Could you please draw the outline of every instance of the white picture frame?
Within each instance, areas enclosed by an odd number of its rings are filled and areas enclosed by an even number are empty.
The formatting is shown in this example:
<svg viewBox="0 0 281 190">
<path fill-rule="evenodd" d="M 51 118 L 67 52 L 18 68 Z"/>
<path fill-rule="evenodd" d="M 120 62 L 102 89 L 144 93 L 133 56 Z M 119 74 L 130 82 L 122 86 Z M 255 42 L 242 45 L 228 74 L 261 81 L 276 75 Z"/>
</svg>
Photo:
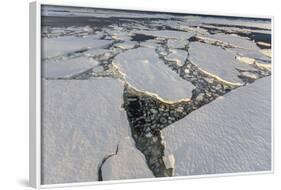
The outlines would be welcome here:
<svg viewBox="0 0 281 190">
<path fill-rule="evenodd" d="M 274 162 L 273 158 L 274 146 L 273 144 L 274 140 L 273 111 L 274 101 L 273 93 L 274 87 L 274 83 L 272 78 L 271 85 L 271 124 L 271 170 L 267 171 L 233 173 L 221 174 L 212 174 L 193 176 L 184 176 L 168 178 L 159 178 L 137 179 L 95 182 L 88 182 L 74 183 L 60 184 L 42 185 L 41 182 L 41 106 L 42 108 L 41 101 L 41 6 L 44 5 L 71 6 L 78 7 L 99 8 L 123 10 L 150 11 L 183 13 L 190 14 L 190 12 L 180 10 L 136 9 L 132 7 L 117 7 L 119 6 L 106 7 L 93 4 L 86 4 L 78 2 L 72 3 L 63 1 L 57 2 L 47 0 L 49 1 L 38 1 L 30 3 L 30 37 L 29 35 L 30 43 L 30 94 L 30 108 L 29 149 L 29 172 L 30 186 L 37 188 L 51 188 L 56 187 L 79 186 L 103 184 L 129 183 L 140 182 L 153 181 L 168 180 L 187 179 L 211 177 L 231 176 L 242 175 L 265 174 L 274 173 Z M 222 16 L 228 16 L 259 17 L 271 19 L 272 48 L 274 51 L 274 19 L 272 16 L 248 15 L 239 15 L 221 14 Z M 192 12 L 192 14 L 219 15 L 220 14 L 210 13 Z M 272 75 L 274 75 L 274 54 L 272 56 Z"/>
</svg>

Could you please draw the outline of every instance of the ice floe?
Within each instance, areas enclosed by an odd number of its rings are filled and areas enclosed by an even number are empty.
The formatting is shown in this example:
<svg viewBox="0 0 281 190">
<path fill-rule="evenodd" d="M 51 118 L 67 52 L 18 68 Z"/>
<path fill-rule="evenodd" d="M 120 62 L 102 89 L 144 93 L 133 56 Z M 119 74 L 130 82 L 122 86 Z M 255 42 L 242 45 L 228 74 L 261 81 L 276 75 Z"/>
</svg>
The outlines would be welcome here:
<svg viewBox="0 0 281 190">
<path fill-rule="evenodd" d="M 42 68 L 42 77 L 45 78 L 55 79 L 62 78 L 70 77 L 76 74 L 78 74 L 98 65 L 98 62 L 97 62 L 86 57 L 78 57 L 76 58 L 69 59 L 53 60 L 47 60 L 43 61 Z"/>
<path fill-rule="evenodd" d="M 106 163 L 104 164 L 102 169 L 103 179 L 106 180 L 117 180 L 128 179 L 147 178 L 151 178 L 155 176 L 152 173 L 149 169 L 147 165 L 143 154 L 134 147 L 134 142 L 132 138 L 128 136 L 128 137 L 122 139 L 118 145 L 118 150 L 117 154 L 108 159 Z"/>
<path fill-rule="evenodd" d="M 71 53 L 75 53 L 76 51 L 80 51 L 89 49 L 94 48 L 101 48 L 105 47 L 111 43 L 113 41 L 107 40 L 101 40 L 97 39 L 97 37 L 93 35 L 93 36 L 82 37 L 68 36 L 53 38 L 42 38 L 42 49 L 44 50 L 42 53 L 42 58 L 48 58 L 67 54 Z"/>
<path fill-rule="evenodd" d="M 254 50 L 258 51 L 259 49 L 257 45 L 252 41 L 244 37 L 239 37 L 241 36 L 226 34 L 220 33 L 218 34 L 210 35 L 211 38 L 225 42 L 232 45 L 236 47 L 238 47 L 246 49 Z"/>
<path fill-rule="evenodd" d="M 190 61 L 204 70 L 225 80 L 229 82 L 236 83 L 241 83 L 241 79 L 238 77 L 239 73 L 236 69 L 237 68 L 244 68 L 251 69 L 251 67 L 239 62 L 239 61 L 235 59 L 235 55 L 232 53 L 224 50 L 220 47 L 198 42 L 193 42 L 188 45 L 190 45 L 189 52 L 190 56 L 189 57 Z"/>
<path fill-rule="evenodd" d="M 166 154 L 174 154 L 175 158 L 175 175 L 180 176 L 190 175 L 213 174 L 235 172 L 244 172 L 270 170 L 271 168 L 271 77 L 266 77 L 257 81 L 252 84 L 234 91 L 201 108 L 163 130 L 166 143 Z"/>
<path fill-rule="evenodd" d="M 42 100 L 42 131 L 42 180 L 43 184 L 67 183 L 93 181 L 98 180 L 98 167 L 105 156 L 115 153 L 116 147 L 122 139 L 130 134 L 126 113 L 121 108 L 123 96 L 123 85 L 120 81 L 108 78 L 98 78 L 94 80 L 85 80 L 81 81 L 75 80 L 42 80 L 43 97 Z M 131 149 L 135 148 L 132 145 Z"/>
<path fill-rule="evenodd" d="M 124 73 L 126 81 L 136 88 L 145 91 L 159 95 L 163 99 L 171 101 L 176 101 L 182 99 L 187 99 L 191 97 L 192 90 L 194 87 L 191 83 L 186 81 L 181 78 L 173 71 L 166 66 L 158 57 L 153 48 L 145 48 L 141 47 L 136 49 L 130 50 L 120 54 L 113 60 L 113 64 L 114 64 L 120 68 L 120 71 Z"/>
</svg>

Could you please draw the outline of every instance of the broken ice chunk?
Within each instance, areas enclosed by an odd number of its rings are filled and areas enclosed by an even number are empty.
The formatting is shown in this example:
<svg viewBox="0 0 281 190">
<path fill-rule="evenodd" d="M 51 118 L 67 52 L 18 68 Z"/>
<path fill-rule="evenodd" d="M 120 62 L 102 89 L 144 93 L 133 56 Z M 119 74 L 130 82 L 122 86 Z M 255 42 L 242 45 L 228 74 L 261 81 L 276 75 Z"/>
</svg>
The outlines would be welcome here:
<svg viewBox="0 0 281 190">
<path fill-rule="evenodd" d="M 271 44 L 263 42 L 256 42 L 258 46 L 265 48 L 271 48 Z"/>
<path fill-rule="evenodd" d="M 118 153 L 112 157 L 107 160 L 103 166 L 102 171 L 104 181 L 105 180 L 112 180 L 129 179 L 154 177 L 152 172 L 149 169 L 145 161 L 145 157 L 141 154 L 141 152 L 137 150 L 131 137 L 127 137 L 129 138 L 123 138 L 119 144 Z"/>
<path fill-rule="evenodd" d="M 101 40 L 97 39 L 93 34 L 92 36 L 82 37 L 67 36 L 63 37 L 54 38 L 48 39 L 50 38 L 42 38 L 42 58 L 48 58 L 66 54 L 73 53 L 77 51 L 86 50 L 91 48 L 95 48 L 99 47 L 100 48 L 105 46 L 111 43 L 113 41 L 107 40 Z"/>
<path fill-rule="evenodd" d="M 121 72 L 125 74 L 125 80 L 129 83 L 134 87 L 140 90 L 145 91 L 156 94 L 165 100 L 172 101 L 176 101 L 182 99 L 190 98 L 192 94 L 194 87 L 190 82 L 186 81 L 179 77 L 179 75 L 166 66 L 159 58 L 154 49 L 150 48 L 145 48 L 141 47 L 135 49 L 129 50 L 116 56 L 114 60 L 113 59 L 113 64 L 119 67 Z"/>
<path fill-rule="evenodd" d="M 94 57 L 104 55 L 107 53 L 109 53 L 112 51 L 105 49 L 92 49 L 90 50 L 89 50 L 83 53 L 85 56 L 90 57 Z"/>
<path fill-rule="evenodd" d="M 253 81 L 258 79 L 258 76 L 255 74 L 250 72 L 244 71 L 246 72 L 241 72 L 241 75 L 252 80 Z"/>
<path fill-rule="evenodd" d="M 271 64 L 264 64 L 264 62 L 257 61 L 254 59 L 249 57 L 237 56 L 236 55 L 236 59 L 244 63 L 251 65 L 257 65 L 258 67 L 266 69 L 271 70 Z"/>
<path fill-rule="evenodd" d="M 123 30 L 122 29 L 122 28 L 114 26 L 113 25 L 113 29 L 109 28 L 111 29 L 106 29 L 105 31 L 113 38 L 111 39 L 118 40 L 122 40 L 126 41 L 130 40 L 130 36 L 129 36 L 128 32 L 127 32 Z"/>
<path fill-rule="evenodd" d="M 170 168 L 174 168 L 175 166 L 175 159 L 173 154 L 168 155 L 162 157 L 162 158 L 166 168 L 169 169 Z"/>
<path fill-rule="evenodd" d="M 236 59 L 242 62 L 249 64 L 254 64 L 255 63 L 255 59 L 247 57 L 237 56 L 236 55 Z"/>
<path fill-rule="evenodd" d="M 171 126 L 162 130 L 165 137 L 166 145 L 165 154 L 174 154 L 176 159 L 175 166 L 175 176 L 213 174 L 235 172 L 266 171 L 271 170 L 271 105 L 271 77 L 266 77 L 256 81 L 250 85 L 243 87 L 237 89 L 220 98 L 193 112 L 184 118 L 178 121 Z"/>
<path fill-rule="evenodd" d="M 266 56 L 271 58 L 272 57 L 271 50 L 272 49 L 263 49 L 259 51 L 264 54 Z"/>
<path fill-rule="evenodd" d="M 117 145 L 121 139 L 129 135 L 127 117 L 124 110 L 120 110 L 120 106 L 123 101 L 123 83 L 117 80 L 108 78 L 96 78 L 92 80 L 42 80 L 42 86 L 44 93 L 42 115 L 42 131 L 43 129 L 42 141 L 44 148 L 42 152 L 42 180 L 43 184 L 65 183 L 69 183 L 85 181 L 94 181 L 98 180 L 98 168 L 104 156 L 115 153 Z M 135 150 L 134 144 L 132 143 L 125 147 L 123 154 L 121 154 L 123 146 L 119 148 L 121 159 L 125 157 L 128 152 L 137 154 L 142 159 L 135 159 L 128 163 L 134 163 L 143 160 L 141 153 Z M 141 168 L 139 165 L 135 167 L 139 173 L 138 177 L 144 177 L 142 168 L 146 169 L 147 173 L 151 172 L 147 169 L 144 160 Z M 117 173 L 124 170 L 120 169 L 116 169 Z"/>
<path fill-rule="evenodd" d="M 174 49 L 170 49 L 170 53 L 171 52 L 167 57 L 165 57 L 167 60 L 174 61 L 176 62 L 177 66 L 183 66 L 187 57 L 187 52 L 183 50 Z"/>
<path fill-rule="evenodd" d="M 89 60 L 87 57 L 80 57 L 76 58 L 63 60 L 49 60 L 43 61 L 42 66 L 42 77 L 45 78 L 58 78 L 69 77 L 87 70 L 97 65 L 98 63 L 99 62 Z"/>
<path fill-rule="evenodd" d="M 247 38 L 241 37 L 237 35 L 233 35 L 229 34 L 218 33 L 210 36 L 211 38 L 219 40 L 232 45 L 233 46 L 248 49 L 258 50 L 259 49 L 257 45 L 256 45 L 254 41 L 248 40 Z"/>
<path fill-rule="evenodd" d="M 115 48 L 116 47 L 123 49 L 131 49 L 135 47 L 136 45 L 136 43 L 134 42 L 129 41 L 125 41 L 125 42 L 115 44 Z"/>
<path fill-rule="evenodd" d="M 156 40 L 147 40 L 145 41 L 140 43 L 141 46 L 144 47 L 152 48 L 156 48 L 160 46 L 160 41 Z"/>
<path fill-rule="evenodd" d="M 198 42 L 193 42 L 191 43 L 190 44 L 189 53 L 189 57 L 190 61 L 198 66 L 203 70 L 211 74 L 221 78 L 229 82 L 234 83 L 241 84 L 241 79 L 238 77 L 239 73 L 236 69 L 238 67 L 244 68 L 247 67 L 251 68 L 235 59 L 235 55 L 233 53 L 226 51 L 223 49 L 219 47 L 211 45 Z"/>
<path fill-rule="evenodd" d="M 264 64 L 270 64 L 271 62 L 271 61 L 270 57 L 269 57 L 265 55 L 259 50 L 250 50 L 238 48 L 229 48 L 228 51 L 232 52 L 236 55 L 252 58 L 259 61 L 260 62 Z"/>
<path fill-rule="evenodd" d="M 167 43 L 168 47 L 171 48 L 176 48 L 178 49 L 185 48 L 185 47 L 188 43 L 188 41 L 186 40 L 169 39 Z"/>
</svg>

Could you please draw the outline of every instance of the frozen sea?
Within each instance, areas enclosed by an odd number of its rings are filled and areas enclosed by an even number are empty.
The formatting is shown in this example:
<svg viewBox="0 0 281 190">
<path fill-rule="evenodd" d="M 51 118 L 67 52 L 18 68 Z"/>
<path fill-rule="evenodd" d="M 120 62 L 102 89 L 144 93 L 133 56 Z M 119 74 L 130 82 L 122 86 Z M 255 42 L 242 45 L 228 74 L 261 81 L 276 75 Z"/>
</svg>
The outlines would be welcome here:
<svg viewBox="0 0 281 190">
<path fill-rule="evenodd" d="M 82 8 L 55 6 L 42 6 L 42 137 L 41 151 L 42 165 L 42 184 L 52 184 L 164 177 L 246 172 L 270 171 L 272 163 L 271 92 L 271 51 L 271 20 L 259 18 L 223 17 L 214 16 L 115 10 Z"/>
</svg>

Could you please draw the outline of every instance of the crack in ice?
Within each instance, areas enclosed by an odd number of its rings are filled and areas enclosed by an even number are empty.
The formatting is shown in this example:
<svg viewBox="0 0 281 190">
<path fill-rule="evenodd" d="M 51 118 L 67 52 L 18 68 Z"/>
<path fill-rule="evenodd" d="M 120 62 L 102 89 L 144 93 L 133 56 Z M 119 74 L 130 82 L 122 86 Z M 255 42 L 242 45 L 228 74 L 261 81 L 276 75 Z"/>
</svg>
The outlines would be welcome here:
<svg viewBox="0 0 281 190">
<path fill-rule="evenodd" d="M 108 159 L 112 157 L 113 156 L 117 155 L 118 151 L 118 145 L 117 145 L 115 153 L 105 156 L 102 160 L 98 168 L 98 181 L 103 181 L 102 171 L 102 167 Z"/>
</svg>

